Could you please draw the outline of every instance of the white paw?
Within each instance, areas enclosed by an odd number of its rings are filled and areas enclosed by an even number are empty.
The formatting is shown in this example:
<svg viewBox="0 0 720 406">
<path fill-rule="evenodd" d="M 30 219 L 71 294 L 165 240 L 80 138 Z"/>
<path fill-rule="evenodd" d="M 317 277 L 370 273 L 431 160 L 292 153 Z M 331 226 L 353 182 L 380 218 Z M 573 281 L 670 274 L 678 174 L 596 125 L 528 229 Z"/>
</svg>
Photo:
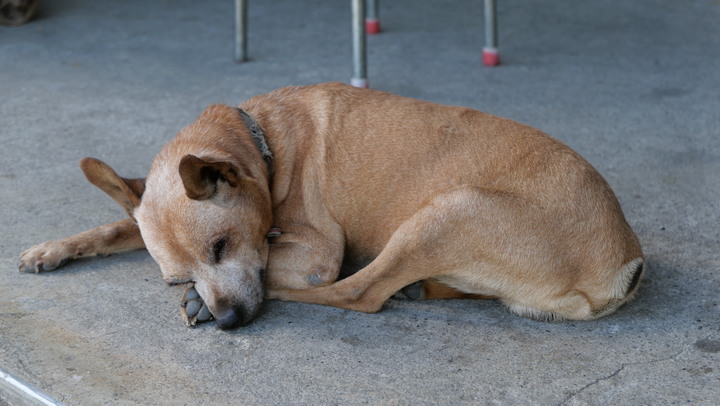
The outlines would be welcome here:
<svg viewBox="0 0 720 406">
<path fill-rule="evenodd" d="M 65 244 L 60 241 L 50 241 L 36 245 L 22 253 L 18 265 L 19 272 L 32 272 L 36 273 L 53 270 L 62 266 L 75 257 L 75 253 L 76 247 Z"/>
</svg>

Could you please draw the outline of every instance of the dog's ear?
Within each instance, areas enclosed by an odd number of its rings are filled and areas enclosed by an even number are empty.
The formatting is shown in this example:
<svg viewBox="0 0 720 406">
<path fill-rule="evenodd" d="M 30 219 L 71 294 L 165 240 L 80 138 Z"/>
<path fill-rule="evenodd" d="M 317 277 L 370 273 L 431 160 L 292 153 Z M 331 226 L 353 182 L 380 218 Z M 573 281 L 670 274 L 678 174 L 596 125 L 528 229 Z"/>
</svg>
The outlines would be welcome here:
<svg viewBox="0 0 720 406">
<path fill-rule="evenodd" d="M 215 194 L 217 190 L 217 185 L 219 181 L 223 181 L 232 187 L 237 187 L 238 183 L 238 168 L 229 162 L 213 162 L 204 160 L 193 155 L 186 155 L 181 160 L 179 166 L 179 173 L 188 197 L 195 200 L 204 200 L 209 198 Z"/>
<path fill-rule="evenodd" d="M 88 181 L 102 190 L 125 209 L 129 216 L 133 217 L 133 210 L 139 205 L 141 196 L 145 188 L 145 179 L 126 179 L 121 177 L 109 166 L 103 162 L 94 158 L 83 158 L 80 162 L 80 166 Z"/>
</svg>

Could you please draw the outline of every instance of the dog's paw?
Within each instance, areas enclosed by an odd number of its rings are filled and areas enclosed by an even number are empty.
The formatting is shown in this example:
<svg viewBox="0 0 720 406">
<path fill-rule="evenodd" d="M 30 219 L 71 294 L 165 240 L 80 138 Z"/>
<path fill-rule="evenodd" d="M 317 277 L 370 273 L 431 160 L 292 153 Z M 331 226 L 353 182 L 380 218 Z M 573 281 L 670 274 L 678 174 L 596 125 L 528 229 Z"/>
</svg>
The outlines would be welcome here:
<svg viewBox="0 0 720 406">
<path fill-rule="evenodd" d="M 24 272 L 37 273 L 54 270 L 62 266 L 72 259 L 76 256 L 75 247 L 69 246 L 59 241 L 48 241 L 37 245 L 23 252 L 20 256 L 20 260 L 18 264 L 18 268 L 19 272 Z"/>
<path fill-rule="evenodd" d="M 423 300 L 425 297 L 425 290 L 423 281 L 419 281 L 405 287 L 393 295 L 393 298 L 397 299 L 418 300 Z"/>
<path fill-rule="evenodd" d="M 185 289 L 181 303 L 181 314 L 183 322 L 188 326 L 194 326 L 198 323 L 213 320 L 213 317 L 209 310 L 209 309 L 194 287 L 194 284 Z"/>
</svg>

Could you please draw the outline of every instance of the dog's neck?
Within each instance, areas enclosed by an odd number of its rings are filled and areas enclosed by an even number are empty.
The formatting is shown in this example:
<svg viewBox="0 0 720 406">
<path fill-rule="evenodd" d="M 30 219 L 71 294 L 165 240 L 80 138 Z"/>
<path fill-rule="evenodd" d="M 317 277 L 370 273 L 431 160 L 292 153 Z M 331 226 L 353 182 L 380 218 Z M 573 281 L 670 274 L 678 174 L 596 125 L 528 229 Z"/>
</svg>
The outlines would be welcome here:
<svg viewBox="0 0 720 406">
<path fill-rule="evenodd" d="M 236 108 L 239 114 L 245 123 L 254 142 L 261 154 L 267 165 L 268 171 L 268 181 L 271 185 L 274 172 L 273 161 L 273 157 L 268 145 L 263 131 L 259 124 L 246 112 L 240 108 Z M 267 233 L 267 238 L 271 239 L 280 236 L 282 233 L 281 228 L 273 226 Z"/>
<path fill-rule="evenodd" d="M 273 163 L 273 157 L 268 145 L 263 131 L 259 124 L 246 112 L 240 108 L 236 108 L 240 116 L 241 116 L 247 127 L 252 139 L 260 152 L 268 167 L 268 174 L 269 180 L 272 180 L 274 170 Z"/>
</svg>

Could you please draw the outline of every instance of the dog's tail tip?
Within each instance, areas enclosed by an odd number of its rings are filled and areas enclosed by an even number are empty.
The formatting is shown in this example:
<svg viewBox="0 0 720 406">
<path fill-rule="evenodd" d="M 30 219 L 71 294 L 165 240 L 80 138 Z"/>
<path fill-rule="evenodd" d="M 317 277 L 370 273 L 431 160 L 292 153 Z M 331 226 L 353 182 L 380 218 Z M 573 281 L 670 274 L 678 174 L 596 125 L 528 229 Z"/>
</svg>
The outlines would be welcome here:
<svg viewBox="0 0 720 406">
<path fill-rule="evenodd" d="M 627 297 L 632 295 L 636 291 L 640 281 L 646 272 L 647 268 L 646 261 L 641 257 L 629 262 L 626 266 L 623 273 L 625 285 L 625 296 Z"/>
</svg>

